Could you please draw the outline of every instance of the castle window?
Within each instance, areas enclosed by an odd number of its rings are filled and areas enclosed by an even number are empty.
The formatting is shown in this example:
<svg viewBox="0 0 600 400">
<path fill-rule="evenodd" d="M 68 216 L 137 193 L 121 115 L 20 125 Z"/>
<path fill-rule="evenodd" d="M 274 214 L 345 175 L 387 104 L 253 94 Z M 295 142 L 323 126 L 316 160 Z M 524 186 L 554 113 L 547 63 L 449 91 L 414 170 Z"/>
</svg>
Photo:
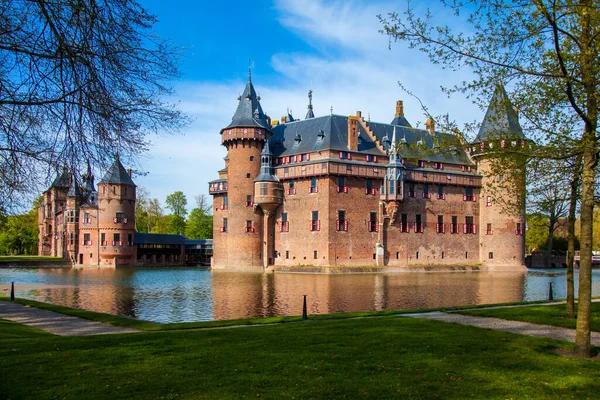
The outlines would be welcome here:
<svg viewBox="0 0 600 400">
<path fill-rule="evenodd" d="M 409 183 L 408 197 L 412 197 L 414 198 L 416 197 L 415 184 L 413 183 Z"/>
<path fill-rule="evenodd" d="M 437 199 L 441 200 L 445 200 L 446 198 L 446 197 L 443 191 L 443 186 L 439 185 L 441 186 L 438 186 Z"/>
<path fill-rule="evenodd" d="M 260 186 L 260 195 L 262 196 L 266 196 L 268 193 L 268 184 L 266 183 L 261 183 Z"/>
<path fill-rule="evenodd" d="M 425 167 L 425 161 L 421 160 L 419 160 L 418 163 L 418 167 L 423 168 Z"/>
<path fill-rule="evenodd" d="M 227 232 L 227 227 L 228 223 L 227 218 L 223 218 L 222 221 L 222 225 L 220 231 L 223 232 Z"/>
<path fill-rule="evenodd" d="M 491 259 L 493 259 L 493 252 L 489 252 L 488 254 L 488 258 Z"/>
<path fill-rule="evenodd" d="M 114 220 L 115 223 L 126 223 L 127 221 L 126 217 L 125 219 L 125 214 L 122 212 L 117 212 L 115 217 Z"/>
<path fill-rule="evenodd" d="M 499 175 L 498 179 L 499 181 L 503 181 L 504 178 L 503 175 Z"/>
<path fill-rule="evenodd" d="M 425 199 L 429 199 L 431 198 L 431 194 L 429 192 L 429 188 L 428 184 L 424 184 L 423 186 L 423 190 L 422 197 Z"/>
<path fill-rule="evenodd" d="M 318 192 L 317 183 L 317 178 L 315 177 L 314 176 L 311 180 L 311 185 L 309 188 L 309 193 L 316 193 Z"/>
<path fill-rule="evenodd" d="M 101 233 L 101 244 L 102 246 L 106 246 L 106 238 L 105 233 Z"/>
<path fill-rule="evenodd" d="M 347 152 L 339 152 L 339 158 L 342 159 L 346 159 L 351 160 L 351 153 Z"/>
<path fill-rule="evenodd" d="M 492 200 L 491 196 L 487 196 L 486 199 L 486 207 L 491 207 L 492 205 Z"/>
<path fill-rule="evenodd" d="M 465 219 L 465 223 L 463 226 L 463 233 L 468 234 L 476 234 L 477 232 L 477 226 L 478 225 L 474 224 L 474 220 L 473 216 L 466 216 Z"/>
<path fill-rule="evenodd" d="M 114 233 L 113 235 L 113 239 L 112 246 L 121 246 L 121 238 L 120 233 Z"/>
<path fill-rule="evenodd" d="M 318 254 L 317 250 L 314 250 L 314 256 L 313 254 L 315 260 L 316 259 L 318 258 Z"/>
<path fill-rule="evenodd" d="M 487 223 L 486 228 L 486 235 L 493 235 L 492 225 L 491 223 Z"/>
<path fill-rule="evenodd" d="M 407 219 L 407 214 L 401 214 L 401 227 L 400 225 L 401 232 L 403 232 L 405 233 L 410 231 Z"/>
<path fill-rule="evenodd" d="M 319 212 L 317 211 L 312 211 L 312 218 L 310 222 L 310 231 L 320 231 L 320 227 Z"/>
<path fill-rule="evenodd" d="M 336 230 L 339 231 L 348 231 L 348 221 L 346 218 L 346 212 L 341 210 L 338 210 L 338 218 L 336 222 Z"/>
<path fill-rule="evenodd" d="M 286 259 L 289 259 L 289 254 L 290 256 L 289 251 L 287 251 L 285 252 L 286 256 Z"/>
<path fill-rule="evenodd" d="M 249 160 L 252 161 L 254 161 L 254 156 L 249 156 Z"/>
<path fill-rule="evenodd" d="M 395 191 L 394 185 L 395 181 L 394 180 L 390 180 L 389 183 L 389 193 L 390 195 L 394 195 Z"/>
<path fill-rule="evenodd" d="M 87 224 L 91 223 L 91 221 L 90 214 L 86 212 L 85 214 L 84 212 L 84 218 L 83 222 Z"/>
<path fill-rule="evenodd" d="M 518 235 L 522 235 L 523 233 L 522 229 L 521 228 L 521 223 L 517 223 L 516 226 L 515 234 Z"/>
<path fill-rule="evenodd" d="M 457 234 L 458 232 L 458 217 L 456 216 L 452 216 L 452 220 L 450 232 L 452 234 Z"/>
<path fill-rule="evenodd" d="M 396 252 L 396 259 L 400 259 L 399 258 L 400 253 L 398 252 Z"/>
<path fill-rule="evenodd" d="M 422 215 L 420 214 L 416 214 L 416 220 L 414 228 L 415 233 L 423 233 L 424 231 L 424 225 L 422 222 Z"/>
<path fill-rule="evenodd" d="M 245 206 L 248 207 L 253 206 L 252 195 L 247 195 L 246 198 Z M 262 194 L 262 185 L 264 184 L 261 184 L 261 196 Z"/>
<path fill-rule="evenodd" d="M 436 227 L 436 232 L 439 233 L 445 233 L 446 229 L 445 228 L 445 224 L 443 220 L 443 215 L 438 215 L 438 219 Z"/>
<path fill-rule="evenodd" d="M 128 241 L 127 246 L 133 246 L 133 236 L 132 234 L 128 234 Z"/>
<path fill-rule="evenodd" d="M 116 186 L 112 186 L 112 190 L 113 194 L 116 194 Z"/>
<path fill-rule="evenodd" d="M 74 245 L 75 243 L 75 232 L 69 232 L 69 243 L 70 245 Z"/>
<path fill-rule="evenodd" d="M 348 193 L 348 188 L 345 184 L 345 178 L 342 176 L 338 176 L 338 181 L 337 192 L 340 193 Z"/>
<path fill-rule="evenodd" d="M 90 233 L 84 233 L 84 237 L 83 244 L 86 245 L 91 245 L 91 237 Z"/>
<path fill-rule="evenodd" d="M 288 216 L 287 212 L 282 212 L 281 217 L 280 233 L 281 232 L 289 232 L 289 225 Z"/>
<path fill-rule="evenodd" d="M 378 230 L 377 212 L 370 212 L 370 217 L 368 223 L 368 231 L 371 232 L 377 232 Z"/>
<path fill-rule="evenodd" d="M 376 190 L 373 186 L 373 182 L 372 179 L 368 179 L 366 180 L 366 184 L 365 193 L 368 195 L 374 195 L 376 194 Z"/>
<path fill-rule="evenodd" d="M 245 232 L 248 233 L 254 233 L 254 230 L 252 220 L 247 220 L 246 223 Z"/>
<path fill-rule="evenodd" d="M 465 189 L 465 193 L 463 196 L 463 201 L 476 201 L 476 196 L 473 195 L 473 188 L 471 187 L 466 187 Z"/>
<path fill-rule="evenodd" d="M 246 176 L 248 178 L 250 178 L 251 175 L 249 174 L 251 173 L 247 173 Z"/>
<path fill-rule="evenodd" d="M 352 171 L 352 166 L 351 164 L 347 164 L 346 169 L 347 167 L 347 171 Z"/>
<path fill-rule="evenodd" d="M 444 259 L 445 255 L 445 253 L 446 252 L 442 251 L 441 256 L 442 259 Z"/>
<path fill-rule="evenodd" d="M 289 187 L 287 191 L 287 195 L 295 195 L 296 193 L 295 185 L 295 181 L 294 180 L 290 180 L 289 183 Z"/>
</svg>

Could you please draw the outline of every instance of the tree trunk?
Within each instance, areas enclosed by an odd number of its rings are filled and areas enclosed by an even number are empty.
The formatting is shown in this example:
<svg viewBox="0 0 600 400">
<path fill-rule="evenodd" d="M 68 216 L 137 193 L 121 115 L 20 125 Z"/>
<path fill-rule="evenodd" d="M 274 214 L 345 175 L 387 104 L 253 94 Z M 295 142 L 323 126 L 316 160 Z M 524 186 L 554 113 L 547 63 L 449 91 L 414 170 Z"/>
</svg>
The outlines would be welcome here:
<svg viewBox="0 0 600 400">
<path fill-rule="evenodd" d="M 575 318 L 574 295 L 574 272 L 573 268 L 575 251 L 575 230 L 576 212 L 578 196 L 577 197 L 580 178 L 582 157 L 581 154 L 576 157 L 573 176 L 571 180 L 570 201 L 568 219 L 567 225 L 568 235 L 567 268 L 566 273 L 567 283 L 566 287 L 567 295 L 566 308 L 567 318 Z"/>
</svg>

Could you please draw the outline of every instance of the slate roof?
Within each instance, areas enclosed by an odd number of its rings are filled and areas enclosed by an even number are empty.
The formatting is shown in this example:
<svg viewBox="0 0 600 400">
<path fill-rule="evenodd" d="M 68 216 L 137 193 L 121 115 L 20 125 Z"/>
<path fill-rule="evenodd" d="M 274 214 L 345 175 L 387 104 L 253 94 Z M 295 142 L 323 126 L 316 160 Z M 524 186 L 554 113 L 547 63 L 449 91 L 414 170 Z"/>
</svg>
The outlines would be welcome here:
<svg viewBox="0 0 600 400">
<path fill-rule="evenodd" d="M 248 81 L 242 95 L 238 98 L 239 102 L 237 109 L 232 119 L 232 121 L 225 129 L 236 127 L 260 127 L 270 131 L 270 126 L 267 122 L 265 115 L 260 104 L 260 99 L 257 95 L 254 88 L 249 73 Z"/>
<path fill-rule="evenodd" d="M 143 244 L 150 244 L 173 245 L 184 245 L 186 242 L 186 238 L 184 235 L 168 234 L 141 233 L 140 233 L 136 232 L 134 234 L 134 245 Z"/>
<path fill-rule="evenodd" d="M 261 164 L 260 173 L 258 177 L 253 182 L 278 182 L 279 178 L 273 173 L 272 160 L 272 155 L 269 143 L 269 139 L 267 139 L 261 153 Z M 266 160 L 266 162 L 262 161 Z"/>
<path fill-rule="evenodd" d="M 81 193 L 79 189 L 79 185 L 78 185 L 75 177 L 73 174 L 72 179 L 72 181 L 69 189 L 67 193 L 67 196 L 70 197 L 80 197 L 81 195 Z"/>
<path fill-rule="evenodd" d="M 518 117 L 502 85 L 498 85 L 496 88 L 489 105 L 478 134 L 474 142 L 476 143 L 493 138 L 519 137 L 525 140 L 525 137 L 518 121 Z"/>
<path fill-rule="evenodd" d="M 273 134 L 271 140 L 273 156 L 277 157 L 323 150 L 344 151 L 350 151 L 347 144 L 348 116 L 334 115 L 330 115 L 278 125 L 272 128 Z M 422 158 L 430 161 L 469 165 L 473 163 L 462 148 L 457 146 L 453 149 L 442 152 L 435 151 L 436 141 L 452 143 L 456 142 L 455 135 L 438 132 L 433 136 L 426 130 L 412 128 L 409 124 L 404 126 L 374 122 L 370 121 L 366 123 L 381 144 L 386 138 L 391 143 L 394 127 L 396 127 L 397 142 L 401 143 L 398 154 L 400 158 Z M 359 123 L 359 137 L 358 152 L 366 154 L 379 155 L 383 154 L 365 131 Z M 420 146 L 427 151 L 420 152 L 415 149 Z"/>
<path fill-rule="evenodd" d="M 393 125 L 403 126 L 408 127 L 412 127 L 410 123 L 408 121 L 404 116 L 395 116 L 391 123 Z"/>
<path fill-rule="evenodd" d="M 51 187 L 60 188 L 69 188 L 71 183 L 71 175 L 67 169 L 68 168 L 64 168 L 62 172 L 63 173 L 57 174 L 57 176 L 51 185 Z"/>
<path fill-rule="evenodd" d="M 131 178 L 123 166 L 120 162 L 118 154 L 116 154 L 114 163 L 113 163 L 99 183 L 107 183 L 135 185 Z"/>
</svg>

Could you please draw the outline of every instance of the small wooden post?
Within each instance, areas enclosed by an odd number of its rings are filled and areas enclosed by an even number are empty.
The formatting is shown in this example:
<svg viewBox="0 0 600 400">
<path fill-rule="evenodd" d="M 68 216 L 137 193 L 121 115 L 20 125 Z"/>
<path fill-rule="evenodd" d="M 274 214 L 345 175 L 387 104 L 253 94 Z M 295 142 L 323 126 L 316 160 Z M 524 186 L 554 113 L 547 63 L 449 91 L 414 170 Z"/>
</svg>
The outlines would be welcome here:
<svg viewBox="0 0 600 400">
<path fill-rule="evenodd" d="M 306 295 L 304 295 L 303 305 L 302 320 L 306 320 L 308 319 L 307 314 L 307 310 Z"/>
<path fill-rule="evenodd" d="M 549 301 L 553 301 L 553 293 L 552 282 L 550 282 L 549 285 Z"/>
<path fill-rule="evenodd" d="M 15 299 L 14 288 L 14 282 L 11 282 L 11 288 L 10 297 L 10 301 L 13 301 L 13 303 Z"/>
</svg>

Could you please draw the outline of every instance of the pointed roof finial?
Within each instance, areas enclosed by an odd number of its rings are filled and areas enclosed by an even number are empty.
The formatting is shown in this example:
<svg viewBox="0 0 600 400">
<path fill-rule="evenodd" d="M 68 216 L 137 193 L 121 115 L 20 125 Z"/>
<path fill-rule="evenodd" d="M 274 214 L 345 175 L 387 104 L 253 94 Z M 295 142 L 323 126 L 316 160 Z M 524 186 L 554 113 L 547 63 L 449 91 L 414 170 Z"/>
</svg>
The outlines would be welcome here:
<svg viewBox="0 0 600 400">
<path fill-rule="evenodd" d="M 248 62 L 248 82 L 251 82 L 251 60 L 249 57 Z"/>
<path fill-rule="evenodd" d="M 396 127 L 394 124 L 392 139 L 392 144 L 390 152 L 391 154 L 395 154 L 396 152 L 396 143 L 397 145 L 396 138 Z"/>
<path fill-rule="evenodd" d="M 333 115 L 333 105 L 332 107 L 331 105 L 330 110 L 331 115 Z"/>
<path fill-rule="evenodd" d="M 315 118 L 314 117 L 312 102 L 312 88 L 311 88 L 308 93 L 309 102 L 308 106 L 308 110 L 305 119 Z M 312 79 L 311 81 L 311 87 L 312 85 Z"/>
</svg>

